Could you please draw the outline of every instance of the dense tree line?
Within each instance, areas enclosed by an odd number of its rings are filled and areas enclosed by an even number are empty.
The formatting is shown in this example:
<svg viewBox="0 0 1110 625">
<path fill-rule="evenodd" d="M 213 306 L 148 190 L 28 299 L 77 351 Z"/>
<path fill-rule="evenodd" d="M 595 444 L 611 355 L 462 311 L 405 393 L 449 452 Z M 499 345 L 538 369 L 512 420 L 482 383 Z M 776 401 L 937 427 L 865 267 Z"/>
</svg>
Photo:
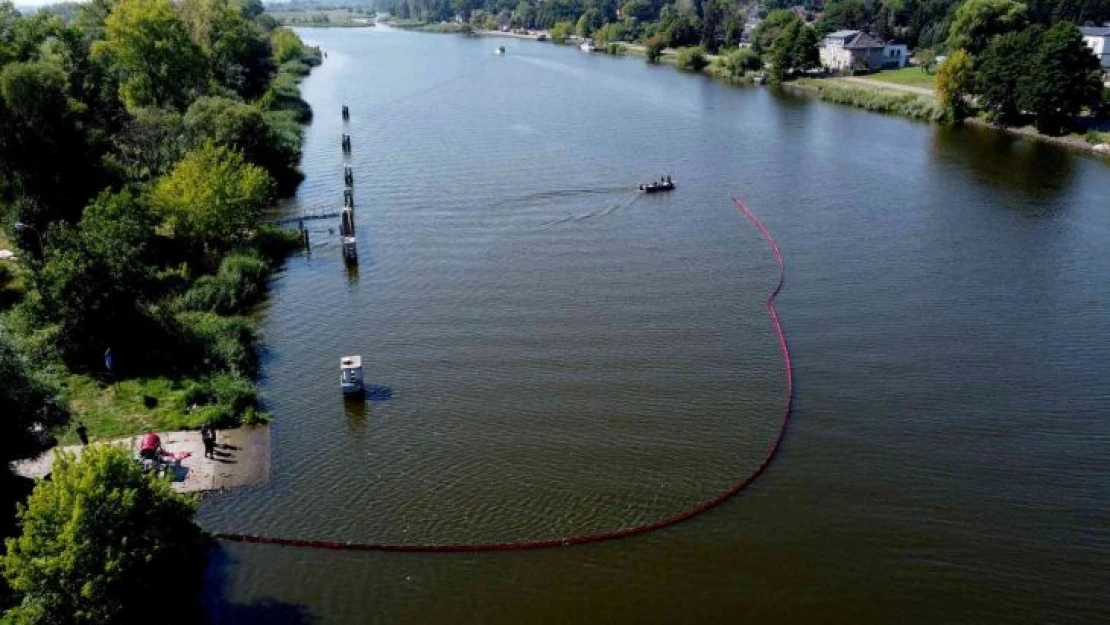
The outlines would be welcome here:
<svg viewBox="0 0 1110 625">
<path fill-rule="evenodd" d="M 51 434 L 68 416 L 61 382 L 74 373 L 103 374 L 106 349 L 112 351 L 116 378 L 159 376 L 187 378 L 196 419 L 229 423 L 258 415 L 251 378 L 256 366 L 254 325 L 244 314 L 263 295 L 268 274 L 294 243 L 286 232 L 259 224 L 260 211 L 297 185 L 302 128 L 311 111 L 300 98 L 297 83 L 321 57 L 289 30 L 278 26 L 257 0 L 99 0 L 23 15 L 7 0 L 0 1 L 0 219 L 7 239 L 19 247 L 19 264 L 4 263 L 0 289 L 0 455 L 6 524 L 12 512 L 9 462 L 36 455 L 54 443 Z M 36 546 L 37 537 L 8 556 L 5 565 L 22 605 L 18 623 L 74 622 L 67 603 L 55 585 L 68 567 L 89 565 Z M 116 622 L 125 607 L 90 599 L 87 609 L 98 615 L 79 622 Z M 100 459 L 110 485 L 122 481 L 142 490 L 118 465 L 118 459 Z M 34 519 L 33 510 L 23 516 L 25 538 Z M 113 573 L 141 576 L 142 566 L 134 568 Z M 165 514 L 182 516 L 173 500 Z M 55 495 L 64 504 L 73 493 Z"/>
<path fill-rule="evenodd" d="M 1020 125 L 1031 120 L 1042 133 L 1059 134 L 1067 130 L 1072 119 L 1085 109 L 1097 111 L 1101 104 L 1103 92 L 1099 62 L 1086 46 L 1077 28 L 1068 21 L 1057 21 L 1047 26 L 1041 23 L 1032 7 L 1010 0 L 968 0 L 955 11 L 946 44 L 953 52 L 938 72 L 938 93 L 943 104 L 956 119 L 971 113 L 973 100 L 986 112 L 989 119 L 1001 125 Z"/>
</svg>

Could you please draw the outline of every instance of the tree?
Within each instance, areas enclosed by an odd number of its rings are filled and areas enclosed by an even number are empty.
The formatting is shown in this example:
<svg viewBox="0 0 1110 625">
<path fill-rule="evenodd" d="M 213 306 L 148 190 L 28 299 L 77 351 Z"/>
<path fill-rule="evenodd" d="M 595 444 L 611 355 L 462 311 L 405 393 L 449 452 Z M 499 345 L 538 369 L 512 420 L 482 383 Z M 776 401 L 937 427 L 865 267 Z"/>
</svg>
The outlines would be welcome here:
<svg viewBox="0 0 1110 625">
<path fill-rule="evenodd" d="M 989 119 L 996 124 L 1009 125 L 1016 123 L 1020 116 L 1019 95 L 1023 76 L 1029 71 L 1030 57 L 1037 46 L 1042 32 L 1040 27 L 1035 26 L 1020 32 L 1004 33 L 993 38 L 988 46 L 980 55 L 976 63 L 975 78 L 975 90 L 979 97 L 980 106 L 986 111 Z"/>
<path fill-rule="evenodd" d="M 752 36 L 752 47 L 757 53 L 762 55 L 770 53 L 775 43 L 782 33 L 784 29 L 793 24 L 802 20 L 790 10 L 777 10 L 770 13 L 755 29 Z"/>
<path fill-rule="evenodd" d="M 974 76 L 973 71 L 973 61 L 971 55 L 965 50 L 960 49 L 952 53 L 939 68 L 936 75 L 936 89 L 938 102 L 948 115 L 954 120 L 960 120 L 966 117 L 969 107 L 968 100 L 972 92 Z"/>
<path fill-rule="evenodd" d="M 67 75 L 57 64 L 42 61 L 9 63 L 0 70 L 0 191 L 6 182 L 22 196 L 21 209 L 16 219 L 33 225 L 41 230 L 53 219 L 75 219 L 100 182 L 97 158 L 82 127 L 81 105 L 69 99 Z M 14 202 L 17 198 L 9 194 L 8 200 Z"/>
<path fill-rule="evenodd" d="M 272 180 L 265 170 L 246 162 L 240 153 L 216 144 L 209 140 L 199 148 L 188 153 L 169 174 L 157 183 L 151 195 L 152 204 L 174 236 L 191 243 L 198 243 L 205 251 L 218 253 L 227 249 L 244 238 L 249 228 L 255 224 L 259 213 L 271 200 L 273 189 Z"/>
<path fill-rule="evenodd" d="M 177 6 L 192 39 L 206 56 L 216 83 L 248 98 L 260 96 L 274 70 L 269 42 L 259 27 L 251 23 L 246 16 L 242 6 L 229 0 L 182 0 Z"/>
<path fill-rule="evenodd" d="M 656 10 L 654 4 L 649 0 L 630 0 L 621 6 L 621 13 L 624 18 L 629 19 L 635 19 L 642 22 L 648 22 L 654 19 L 656 15 Z"/>
<path fill-rule="evenodd" d="M 1025 5 L 1013 0 L 968 0 L 957 9 L 948 34 L 948 45 L 950 49 L 965 49 L 973 56 L 977 56 L 987 47 L 994 36 L 1023 29 L 1027 21 Z"/>
<path fill-rule="evenodd" d="M 1084 44 L 1081 34 L 1075 26 L 1066 22 L 1058 22 L 1048 29 L 1041 38 L 1027 71 L 1022 78 L 1019 99 L 1020 106 L 1033 114 L 1037 130 L 1047 134 L 1058 134 L 1065 130 L 1071 118 L 1079 113 L 1085 105 L 1095 106 L 1100 102 L 1102 87 L 1099 61 Z"/>
<path fill-rule="evenodd" d="M 773 80 L 781 82 L 786 76 L 795 71 L 802 71 L 816 67 L 818 63 L 817 36 L 815 31 L 795 16 L 794 20 L 789 22 L 781 32 L 772 47 L 770 56 L 771 76 Z"/>
<path fill-rule="evenodd" d="M 703 11 L 701 45 L 710 53 L 716 53 L 719 48 L 722 31 L 729 7 L 725 0 L 706 0 Z"/>
<path fill-rule="evenodd" d="M 281 27 L 274 30 L 271 34 L 271 45 L 274 57 L 278 63 L 286 63 L 290 61 L 298 60 L 302 57 L 304 45 L 300 38 L 289 28 Z"/>
<path fill-rule="evenodd" d="M 579 37 L 584 38 L 590 37 L 591 34 L 604 23 L 600 12 L 596 9 L 591 8 L 582 14 L 577 23 L 576 30 Z"/>
<path fill-rule="evenodd" d="M 193 521 L 195 504 L 172 491 L 169 482 L 145 473 L 124 448 L 95 446 L 87 448 L 79 461 L 64 452 L 57 456 L 50 480 L 40 482 L 18 514 L 22 532 L 18 538 L 6 540 L 7 552 L 2 561 L 4 574 L 20 602 L 11 612 L 14 622 L 30 625 L 63 623 L 98 624 L 158 622 L 183 623 L 199 621 L 194 602 L 202 581 L 204 559 L 201 531 Z"/>
<path fill-rule="evenodd" d="M 757 71 L 762 68 L 762 62 L 759 56 L 750 48 L 741 48 L 730 52 L 724 57 L 724 66 L 728 72 L 733 77 L 742 77 L 746 72 L 753 71 Z"/>
<path fill-rule="evenodd" d="M 663 51 L 666 47 L 666 39 L 658 34 L 645 41 L 646 53 L 646 58 L 648 63 L 658 63 L 659 59 L 662 57 Z"/>
<path fill-rule="evenodd" d="M 575 26 L 570 22 L 564 21 L 554 24 L 550 30 L 550 36 L 553 42 L 558 43 L 565 43 L 569 37 Z"/>
<path fill-rule="evenodd" d="M 5 415 L 0 421 L 0 471 L 7 471 L 10 462 L 34 457 L 46 450 L 53 443 L 48 434 L 50 430 L 65 423 L 68 416 L 54 386 L 17 351 L 4 328 L 0 325 L 0 379 L 4 380 L 0 387 L 0 414 Z"/>
<path fill-rule="evenodd" d="M 134 363 L 143 358 L 152 358 L 148 344 L 143 344 L 142 329 L 148 326 L 142 302 L 150 300 L 153 290 L 151 270 L 155 222 L 148 209 L 127 191 L 116 195 L 106 190 L 87 207 L 81 220 L 76 226 L 60 223 L 48 230 L 45 263 L 31 278 L 36 294 L 20 305 L 22 310 L 35 321 L 35 326 L 71 368 L 82 370 L 99 368 L 104 349 L 112 347 L 121 363 Z"/>
<path fill-rule="evenodd" d="M 676 56 L 676 67 L 681 70 L 692 72 L 699 72 L 708 65 L 708 60 L 706 59 L 704 49 L 697 47 L 685 47 L 678 50 Z"/>
<path fill-rule="evenodd" d="M 822 28 L 828 32 L 846 29 L 860 30 L 866 28 L 870 22 L 871 17 L 863 0 L 831 0 L 825 4 L 825 13 L 821 23 Z"/>
<path fill-rule="evenodd" d="M 105 39 L 94 47 L 95 54 L 107 54 L 123 74 L 119 94 L 129 107 L 155 106 L 182 109 L 199 92 L 203 90 L 206 79 L 206 65 L 202 51 L 191 39 L 184 24 L 168 0 L 119 0 L 105 20 Z"/>
</svg>

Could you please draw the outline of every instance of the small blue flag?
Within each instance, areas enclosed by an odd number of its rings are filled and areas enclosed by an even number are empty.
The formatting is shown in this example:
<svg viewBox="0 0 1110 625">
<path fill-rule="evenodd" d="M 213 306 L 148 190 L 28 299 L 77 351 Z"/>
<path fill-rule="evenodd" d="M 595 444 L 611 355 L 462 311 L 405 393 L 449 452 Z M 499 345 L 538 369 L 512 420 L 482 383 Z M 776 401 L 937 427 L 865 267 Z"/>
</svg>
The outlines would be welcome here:
<svg viewBox="0 0 1110 625">
<path fill-rule="evenodd" d="M 114 367 L 114 357 L 110 346 L 106 351 L 104 355 L 104 362 L 106 367 L 109 372 L 113 371 Z"/>
</svg>

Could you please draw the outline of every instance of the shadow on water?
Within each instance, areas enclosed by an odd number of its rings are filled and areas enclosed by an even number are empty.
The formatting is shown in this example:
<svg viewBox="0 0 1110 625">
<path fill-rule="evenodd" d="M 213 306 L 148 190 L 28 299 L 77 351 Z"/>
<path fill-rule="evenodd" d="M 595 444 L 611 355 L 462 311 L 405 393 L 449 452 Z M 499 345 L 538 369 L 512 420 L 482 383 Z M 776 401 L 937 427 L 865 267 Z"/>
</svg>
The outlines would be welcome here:
<svg viewBox="0 0 1110 625">
<path fill-rule="evenodd" d="M 391 399 L 393 392 L 391 388 L 386 386 L 367 384 L 365 387 L 366 395 L 366 399 L 370 401 L 387 401 Z"/>
<path fill-rule="evenodd" d="M 933 134 L 933 153 L 938 160 L 950 162 L 969 171 L 975 179 L 997 189 L 1016 190 L 1035 199 L 1044 200 L 1058 196 L 1072 185 L 1076 156 L 1064 148 L 1040 141 L 1018 137 L 998 130 L 966 126 L 941 126 Z"/>
<path fill-rule="evenodd" d="M 202 601 L 207 620 L 212 625 L 253 625 L 257 624 L 278 625 L 308 625 L 320 622 L 306 606 L 265 598 L 244 603 L 238 603 L 227 600 L 227 590 L 230 585 L 229 574 L 239 563 L 223 544 L 216 543 L 210 551 L 208 564 L 205 574 L 205 586 L 202 592 Z"/>
</svg>

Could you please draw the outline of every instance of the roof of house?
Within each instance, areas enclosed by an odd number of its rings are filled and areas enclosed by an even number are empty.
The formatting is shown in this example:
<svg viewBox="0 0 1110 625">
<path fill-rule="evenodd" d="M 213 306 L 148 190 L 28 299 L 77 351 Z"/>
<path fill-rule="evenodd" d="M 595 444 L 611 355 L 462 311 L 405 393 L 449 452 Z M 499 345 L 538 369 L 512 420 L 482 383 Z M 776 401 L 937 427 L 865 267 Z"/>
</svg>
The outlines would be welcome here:
<svg viewBox="0 0 1110 625">
<path fill-rule="evenodd" d="M 1110 37 L 1110 26 L 1094 27 L 1088 27 L 1084 26 L 1079 28 L 1083 36 L 1090 37 Z"/>
<path fill-rule="evenodd" d="M 878 38 L 866 33 L 858 33 L 856 36 L 846 41 L 844 47 L 851 49 L 881 48 L 885 46 L 884 42 Z"/>
<path fill-rule="evenodd" d="M 843 41 L 843 47 L 850 49 L 867 49 L 884 47 L 885 43 L 880 39 L 869 34 L 856 30 L 841 30 L 831 33 L 826 36 L 826 40 L 838 39 Z"/>
</svg>

